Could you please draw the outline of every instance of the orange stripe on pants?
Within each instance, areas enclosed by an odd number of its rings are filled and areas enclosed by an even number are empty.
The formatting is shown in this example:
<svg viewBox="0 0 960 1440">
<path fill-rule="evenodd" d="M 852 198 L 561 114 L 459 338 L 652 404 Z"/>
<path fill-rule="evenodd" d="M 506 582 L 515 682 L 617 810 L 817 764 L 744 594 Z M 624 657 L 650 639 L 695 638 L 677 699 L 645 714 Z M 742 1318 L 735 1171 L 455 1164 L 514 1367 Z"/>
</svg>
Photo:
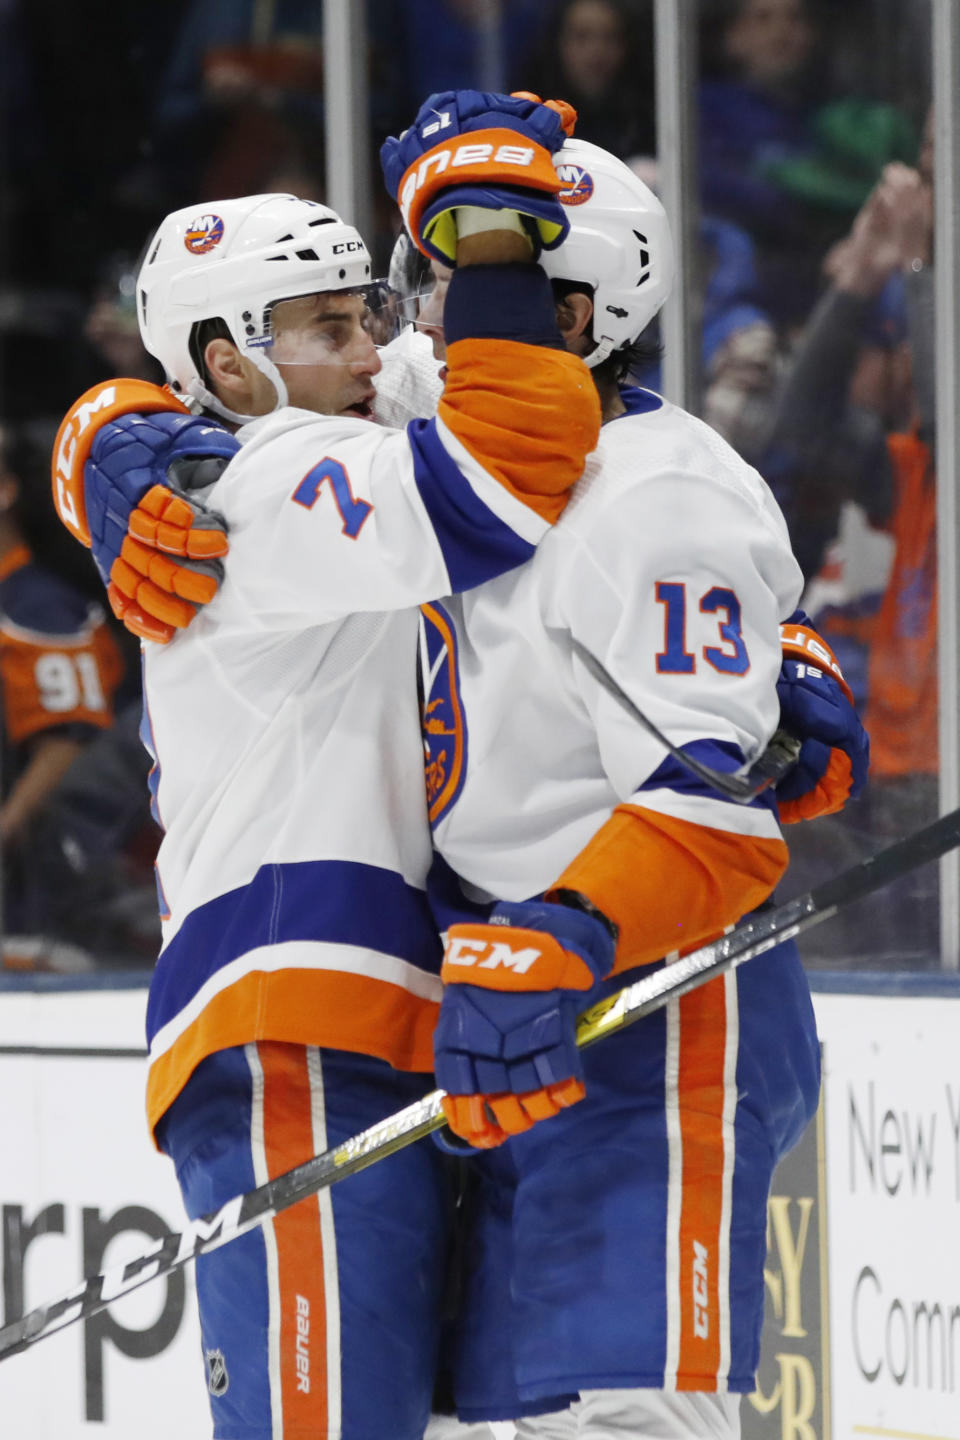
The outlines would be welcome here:
<svg viewBox="0 0 960 1440">
<path fill-rule="evenodd" d="M 725 1160 L 732 1166 L 732 1156 L 726 1156 L 724 1137 L 725 1076 L 728 1024 L 736 1021 L 728 1015 L 724 976 L 680 999 L 678 1100 L 682 1150 L 682 1191 L 679 1232 L 680 1333 L 677 1390 L 714 1390 L 719 1372 L 728 1368 L 728 1345 L 723 1344 L 722 1331 L 728 1322 L 727 1283 L 721 1295 L 721 1274 L 726 1283 L 730 1224 L 725 1214 L 726 1190 Z"/>
<path fill-rule="evenodd" d="M 328 1435 L 330 1413 L 327 1365 L 328 1306 L 325 1291 L 324 1250 L 319 1197 L 310 1197 L 276 1216 L 272 1223 L 276 1252 L 276 1293 L 271 1295 L 271 1330 L 279 1329 L 279 1369 L 282 1412 L 281 1434 L 288 1440 L 321 1440 Z M 257 1047 L 263 1071 L 263 1136 L 268 1178 L 273 1178 L 315 1154 L 312 1095 L 307 1051 L 303 1047 L 261 1041 Z M 335 1316 L 339 1308 L 335 1299 L 331 1308 Z"/>
</svg>

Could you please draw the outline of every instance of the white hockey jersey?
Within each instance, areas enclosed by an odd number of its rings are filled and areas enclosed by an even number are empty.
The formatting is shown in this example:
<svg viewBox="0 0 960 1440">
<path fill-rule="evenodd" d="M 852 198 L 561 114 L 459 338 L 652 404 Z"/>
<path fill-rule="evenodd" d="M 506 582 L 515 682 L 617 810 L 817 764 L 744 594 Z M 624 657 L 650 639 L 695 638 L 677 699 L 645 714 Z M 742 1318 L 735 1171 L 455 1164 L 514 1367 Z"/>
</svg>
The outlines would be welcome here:
<svg viewBox="0 0 960 1440">
<path fill-rule="evenodd" d="M 623 391 L 628 413 L 607 423 L 570 504 L 529 565 L 458 597 L 422 608 L 428 794 L 435 847 L 476 895 L 518 900 L 548 889 L 624 801 L 664 820 L 694 823 L 735 842 L 749 837 L 782 849 L 775 808 L 768 794 L 747 807 L 726 800 L 687 772 L 597 682 L 573 652 L 571 636 L 588 649 L 641 710 L 673 741 L 709 765 L 730 771 L 757 757 L 775 730 L 779 714 L 775 683 L 782 659 L 778 625 L 796 606 L 802 582 L 781 514 L 766 484 L 708 426 L 647 391 Z"/>
<path fill-rule="evenodd" d="M 200 1060 L 217 1049 L 263 1038 L 366 1052 L 404 1069 L 432 1069 L 431 1035 L 440 993 L 440 949 L 423 890 L 431 854 L 423 786 L 416 677 L 417 603 L 485 579 L 527 558 L 576 477 L 598 431 L 599 409 L 586 368 L 563 353 L 508 342 L 463 340 L 452 349 L 447 393 L 439 416 L 396 432 L 351 417 L 331 418 L 286 408 L 241 430 L 242 448 L 208 497 L 230 527 L 230 561 L 220 594 L 171 646 L 145 645 L 145 739 L 157 760 L 152 779 L 157 817 L 166 831 L 157 862 L 165 938 L 150 992 L 148 1113 L 155 1125 Z M 471 397 L 486 408 L 497 396 L 512 420 L 498 425 Z M 565 478 L 555 465 L 560 430 L 567 456 Z"/>
</svg>

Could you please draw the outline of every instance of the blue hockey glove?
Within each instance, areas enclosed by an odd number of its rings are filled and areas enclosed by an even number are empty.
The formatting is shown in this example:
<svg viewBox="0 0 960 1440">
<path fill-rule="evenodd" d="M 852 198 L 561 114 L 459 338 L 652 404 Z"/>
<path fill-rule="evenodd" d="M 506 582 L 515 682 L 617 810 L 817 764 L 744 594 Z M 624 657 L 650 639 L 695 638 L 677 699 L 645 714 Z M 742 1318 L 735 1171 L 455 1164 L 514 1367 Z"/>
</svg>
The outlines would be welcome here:
<svg viewBox="0 0 960 1440">
<path fill-rule="evenodd" d="M 859 796 L 866 782 L 869 764 L 869 737 L 856 712 L 851 693 L 833 653 L 799 610 L 781 629 L 783 660 L 777 689 L 781 710 L 781 727 L 802 742 L 797 764 L 776 788 L 780 820 L 786 824 L 840 811 L 849 799 Z"/>
<path fill-rule="evenodd" d="M 519 213 L 534 245 L 534 256 L 561 243 L 570 226 L 558 195 L 563 186 L 550 158 L 566 141 L 564 127 L 573 111 L 557 102 L 546 105 L 527 95 L 508 96 L 463 89 L 430 95 L 411 126 L 399 138 L 389 137 L 381 148 L 381 161 L 387 189 L 399 205 L 407 229 L 420 250 L 447 265 L 455 264 L 457 240 L 456 209 L 465 206 Z"/>
<path fill-rule="evenodd" d="M 198 417 L 172 411 L 143 415 L 126 413 L 100 427 L 84 469 L 84 497 L 93 557 L 106 586 L 112 610 L 135 635 L 164 643 L 194 618 L 196 607 L 210 602 L 224 577 L 220 559 L 228 550 L 224 520 L 188 493 L 213 483 L 237 451 L 240 444 L 225 429 Z"/>
<path fill-rule="evenodd" d="M 464 923 L 450 926 L 441 974 L 445 988 L 434 1039 L 435 1074 L 439 1085 L 447 1092 L 442 1105 L 450 1129 L 476 1147 L 490 1148 L 582 1099 L 585 1092 L 576 1036 L 577 1016 L 590 1005 L 595 987 L 613 968 L 616 940 L 614 926 L 596 914 L 544 900 L 495 905 L 488 923 Z"/>
</svg>

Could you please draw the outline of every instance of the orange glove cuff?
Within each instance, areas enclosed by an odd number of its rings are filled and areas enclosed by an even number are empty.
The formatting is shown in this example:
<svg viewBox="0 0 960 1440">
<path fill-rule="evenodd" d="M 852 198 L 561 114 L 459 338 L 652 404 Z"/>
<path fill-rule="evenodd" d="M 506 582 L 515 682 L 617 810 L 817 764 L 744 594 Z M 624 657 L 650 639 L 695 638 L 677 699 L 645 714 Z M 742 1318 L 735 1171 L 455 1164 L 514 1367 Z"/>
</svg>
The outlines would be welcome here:
<svg viewBox="0 0 960 1440">
<path fill-rule="evenodd" d="M 150 413 L 167 410 L 189 413 L 187 408 L 169 389 L 141 380 L 118 379 L 99 384 L 86 391 L 71 407 L 60 426 L 53 448 L 52 479 L 54 502 L 60 519 L 77 540 L 89 548 L 91 539 L 86 516 L 84 493 L 84 467 L 97 432 L 105 424 L 126 413 Z"/>
<path fill-rule="evenodd" d="M 510 129 L 497 127 L 460 134 L 435 146 L 407 168 L 399 186 L 398 201 L 407 229 L 420 250 L 420 220 L 424 209 L 441 190 L 460 184 L 505 184 L 557 194 L 562 187 L 549 150 Z"/>
<path fill-rule="evenodd" d="M 854 704 L 854 697 L 843 675 L 839 664 L 830 647 L 817 632 L 807 626 L 795 624 L 782 624 L 780 630 L 782 651 L 785 657 L 803 661 L 819 669 L 828 671 L 838 682 L 850 703 Z"/>
<path fill-rule="evenodd" d="M 450 926 L 440 978 L 445 984 L 464 983 L 503 992 L 539 992 L 557 989 L 590 990 L 595 983 L 595 977 L 587 964 L 576 954 L 566 950 L 555 937 L 543 931 L 487 924 L 463 923 Z"/>
</svg>

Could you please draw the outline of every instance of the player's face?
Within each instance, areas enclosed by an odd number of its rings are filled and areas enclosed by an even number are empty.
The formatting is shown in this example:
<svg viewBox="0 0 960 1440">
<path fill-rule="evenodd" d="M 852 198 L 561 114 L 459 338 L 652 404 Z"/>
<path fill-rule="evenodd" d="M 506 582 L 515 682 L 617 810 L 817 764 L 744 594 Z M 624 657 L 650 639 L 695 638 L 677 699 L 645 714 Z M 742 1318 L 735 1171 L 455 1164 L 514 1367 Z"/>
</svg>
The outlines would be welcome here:
<svg viewBox="0 0 960 1440">
<path fill-rule="evenodd" d="M 416 322 L 416 327 L 431 338 L 436 359 L 445 360 L 446 350 L 443 327 L 443 310 L 446 296 L 453 270 L 433 259 L 430 266 L 433 282 L 432 289 L 422 304 Z"/>
<path fill-rule="evenodd" d="M 369 314 L 365 298 L 361 294 L 333 291 L 276 303 L 271 318 L 273 341 L 269 353 L 285 381 L 290 405 L 328 415 L 349 415 L 373 420 L 373 377 L 382 367 L 369 331 Z"/>
</svg>

